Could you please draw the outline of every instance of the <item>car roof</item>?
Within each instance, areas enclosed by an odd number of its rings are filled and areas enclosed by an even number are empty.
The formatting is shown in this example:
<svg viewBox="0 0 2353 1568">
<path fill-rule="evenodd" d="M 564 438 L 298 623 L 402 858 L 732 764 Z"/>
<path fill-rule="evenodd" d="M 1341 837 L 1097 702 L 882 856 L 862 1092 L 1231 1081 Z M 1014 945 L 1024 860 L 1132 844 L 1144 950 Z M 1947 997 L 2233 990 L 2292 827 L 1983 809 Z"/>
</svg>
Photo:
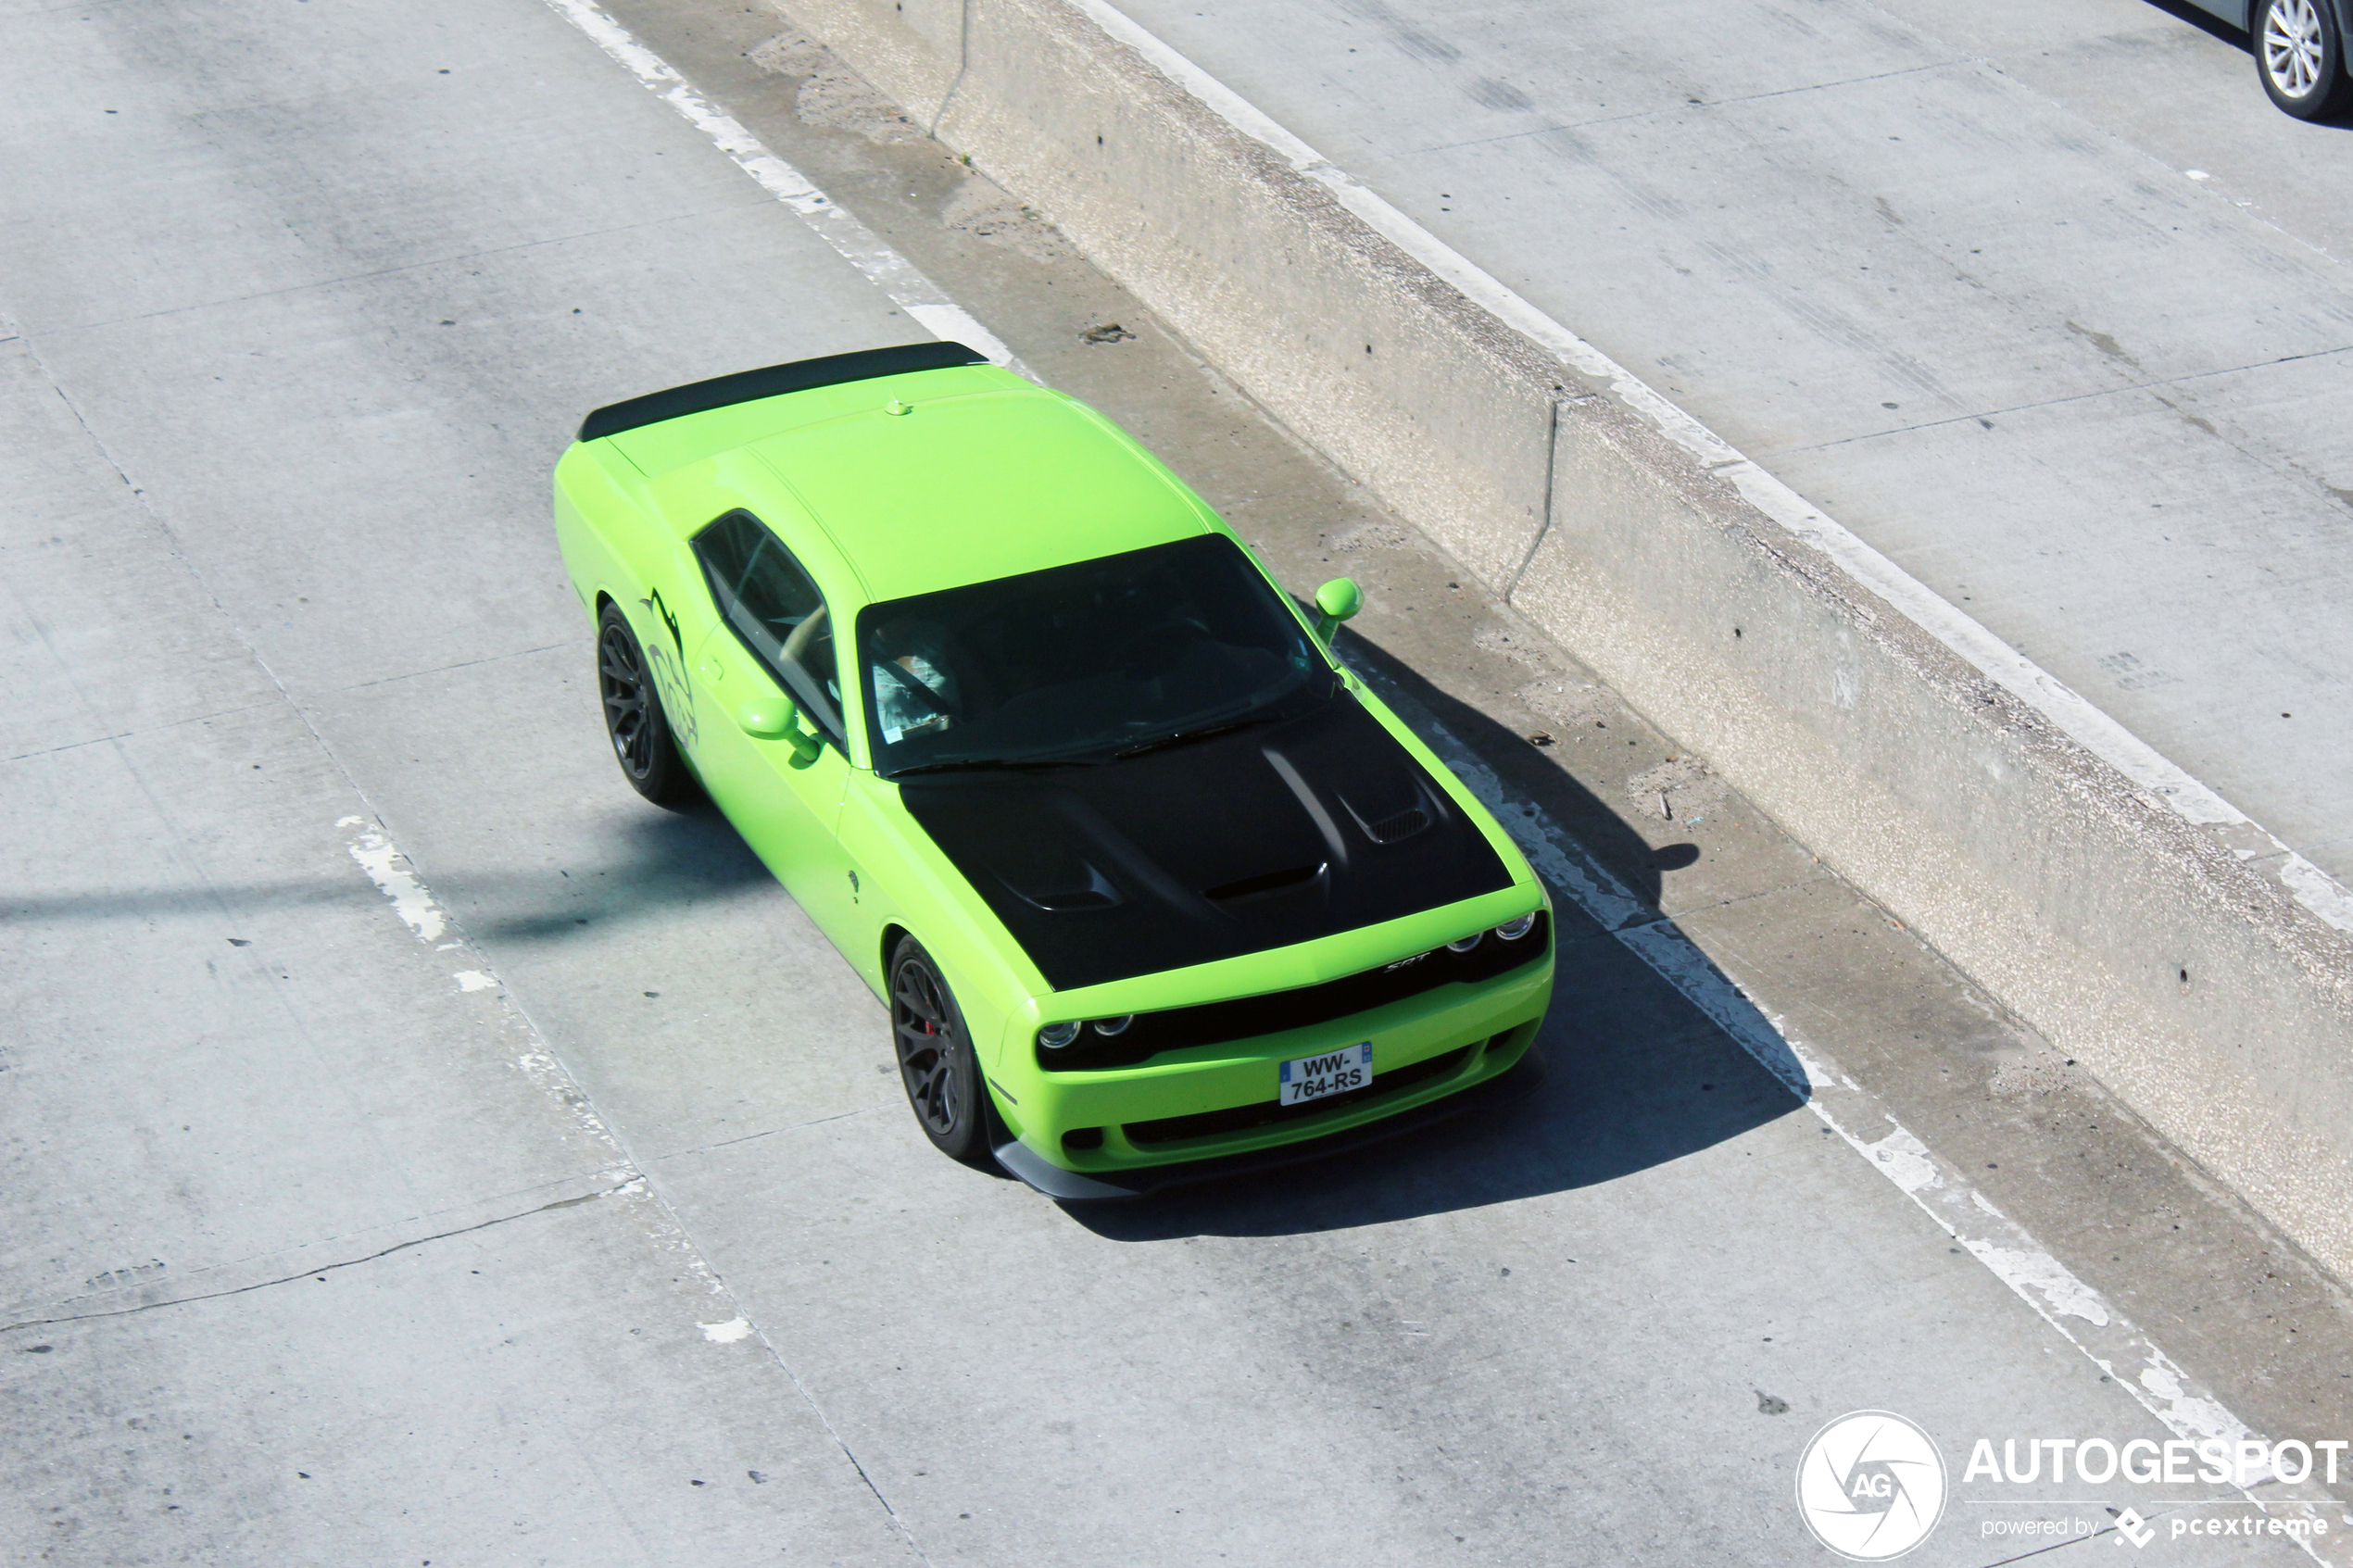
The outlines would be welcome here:
<svg viewBox="0 0 2353 1568">
<path fill-rule="evenodd" d="M 609 441 L 648 478 L 736 449 L 751 452 L 818 521 L 875 603 L 1030 571 L 1218 531 L 1213 513 L 1142 447 L 1084 405 L 986 364 L 885 376 L 786 394 L 676 418 L 616 433 Z"/>
</svg>

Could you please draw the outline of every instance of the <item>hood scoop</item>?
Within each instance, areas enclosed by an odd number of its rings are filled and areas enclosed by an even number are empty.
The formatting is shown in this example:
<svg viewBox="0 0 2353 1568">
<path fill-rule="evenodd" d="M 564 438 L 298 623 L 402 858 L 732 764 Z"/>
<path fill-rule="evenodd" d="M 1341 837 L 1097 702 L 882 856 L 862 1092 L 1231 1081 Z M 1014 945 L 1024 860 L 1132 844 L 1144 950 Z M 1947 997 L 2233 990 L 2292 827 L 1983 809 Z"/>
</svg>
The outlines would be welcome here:
<svg viewBox="0 0 2353 1568">
<path fill-rule="evenodd" d="M 1322 881 L 1328 863 L 1319 862 L 1313 865 L 1293 867 L 1240 879 L 1202 890 L 1202 896 L 1214 903 L 1223 905 L 1242 902 L 1292 890 Z"/>
</svg>

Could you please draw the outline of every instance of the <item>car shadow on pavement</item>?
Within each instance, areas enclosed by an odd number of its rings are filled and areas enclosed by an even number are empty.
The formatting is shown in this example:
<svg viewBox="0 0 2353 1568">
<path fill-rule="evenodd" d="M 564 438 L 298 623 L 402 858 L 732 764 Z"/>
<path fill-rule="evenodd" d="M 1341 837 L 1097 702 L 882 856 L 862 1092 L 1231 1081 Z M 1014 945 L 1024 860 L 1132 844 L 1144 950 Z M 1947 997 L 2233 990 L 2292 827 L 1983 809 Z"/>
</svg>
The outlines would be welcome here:
<svg viewBox="0 0 2353 1568">
<path fill-rule="evenodd" d="M 2220 41 L 2226 43 L 2251 56 L 2254 51 L 2253 42 L 2246 29 L 2233 26 L 2202 8 L 2191 0 L 2145 0 L 2152 7 L 2196 27 Z"/>
<path fill-rule="evenodd" d="M 1619 942 L 1582 922 L 1559 946 L 1555 997 L 1538 1043 L 1549 1073 L 1541 1089 L 1496 1114 L 1468 1114 L 1379 1144 L 1266 1173 L 1176 1189 L 1133 1201 L 1063 1206 L 1076 1222 L 1107 1239 L 1152 1242 L 1196 1235 L 1277 1236 L 1344 1229 L 1482 1207 L 1608 1183 L 1696 1153 L 1789 1114 L 1803 1103 L 1719 1027 Z"/>
<path fill-rule="evenodd" d="M 1063 1206 L 1076 1222 L 1107 1239 L 1152 1242 L 1195 1235 L 1274 1236 L 1336 1230 L 1469 1209 L 1608 1183 L 1694 1154 L 1789 1114 L 1803 1103 L 1786 1085 L 1805 1078 L 1779 1033 L 1656 909 L 1662 872 L 1697 858 L 1689 845 L 1655 849 L 1546 752 L 1358 638 L 1345 652 L 1417 732 L 1434 722 L 1471 748 L 1514 795 L 1549 814 L 1590 863 L 1606 870 L 1644 907 L 1625 935 L 1604 930 L 1556 885 L 1556 990 L 1538 1043 L 1549 1073 L 1541 1090 L 1499 1112 L 1473 1112 L 1368 1147 L 1274 1171 L 1176 1189 L 1136 1201 Z M 1778 1059 L 1769 1072 L 1717 1018 Z M 1682 985 L 1668 982 L 1651 960 L 1678 972 Z"/>
<path fill-rule="evenodd" d="M 1428 741 L 1435 725 L 1469 748 L 1512 795 L 1539 808 L 1593 865 L 1607 873 L 1650 910 L 1658 909 L 1664 871 L 1686 868 L 1699 859 L 1696 847 L 1688 843 L 1655 847 L 1568 770 L 1558 750 L 1531 745 L 1529 739 L 1429 682 L 1411 665 L 1361 636 L 1344 633 L 1339 649 L 1351 668 L 1376 688 L 1390 707 Z"/>
</svg>

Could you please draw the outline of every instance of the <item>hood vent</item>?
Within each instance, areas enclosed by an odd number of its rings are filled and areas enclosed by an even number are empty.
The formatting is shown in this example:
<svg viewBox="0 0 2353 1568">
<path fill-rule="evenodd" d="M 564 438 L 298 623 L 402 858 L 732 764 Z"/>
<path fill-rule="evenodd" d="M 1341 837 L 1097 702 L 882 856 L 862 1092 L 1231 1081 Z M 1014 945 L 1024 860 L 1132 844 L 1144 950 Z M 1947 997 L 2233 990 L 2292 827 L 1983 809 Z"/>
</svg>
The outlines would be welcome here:
<svg viewBox="0 0 2353 1568">
<path fill-rule="evenodd" d="M 1428 830 L 1439 821 L 1440 810 L 1419 780 L 1395 779 L 1389 789 L 1345 791 L 1340 794 L 1341 802 L 1359 829 L 1376 844 L 1386 846 L 1403 843 Z"/>
<path fill-rule="evenodd" d="M 1429 813 L 1417 805 L 1368 823 L 1361 823 L 1369 836 L 1381 845 L 1391 845 L 1410 838 L 1428 828 L 1434 820 Z"/>
<path fill-rule="evenodd" d="M 1079 867 L 1084 872 L 1083 884 L 1073 878 L 1057 878 L 1063 885 L 1046 887 L 1023 884 L 1023 881 L 1037 883 L 1038 877 L 1017 880 L 1000 872 L 998 878 L 1021 899 L 1042 911 L 1056 912 L 1111 909 L 1124 902 L 1116 887 L 1090 862 L 1080 860 Z"/>
<path fill-rule="evenodd" d="M 1240 879 L 1203 890 L 1203 897 L 1214 903 L 1231 903 L 1260 897 L 1291 889 L 1319 880 L 1326 870 L 1325 862 L 1313 865 L 1295 867 Z"/>
</svg>

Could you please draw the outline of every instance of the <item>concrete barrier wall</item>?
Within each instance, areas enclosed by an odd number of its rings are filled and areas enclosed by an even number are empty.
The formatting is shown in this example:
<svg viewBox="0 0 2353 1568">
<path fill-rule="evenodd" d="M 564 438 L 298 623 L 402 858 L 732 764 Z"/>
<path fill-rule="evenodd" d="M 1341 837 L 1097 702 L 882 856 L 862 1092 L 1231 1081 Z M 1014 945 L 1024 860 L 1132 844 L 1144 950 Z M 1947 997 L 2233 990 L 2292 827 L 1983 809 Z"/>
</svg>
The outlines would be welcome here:
<svg viewBox="0 0 2353 1568">
<path fill-rule="evenodd" d="M 1837 871 L 1931 942 L 2344 1278 L 2353 1276 L 2353 941 L 2282 884 L 2282 870 L 2341 901 L 2319 873 L 1800 501 L 1613 364 L 1494 284 L 1095 0 L 784 0 L 786 13 L 994 179 L 1039 208 L 1226 374 L 1554 635 Z"/>
<path fill-rule="evenodd" d="M 1514 594 L 1514 603 L 1593 666 L 1662 728 L 1694 746 L 1792 834 L 1931 943 L 2334 1271 L 2353 1274 L 2353 950 L 2210 833 L 2186 821 L 1803 542 L 1718 485 L 1678 482 L 1673 448 L 1583 421 L 1564 424 L 1554 525 Z"/>
</svg>

